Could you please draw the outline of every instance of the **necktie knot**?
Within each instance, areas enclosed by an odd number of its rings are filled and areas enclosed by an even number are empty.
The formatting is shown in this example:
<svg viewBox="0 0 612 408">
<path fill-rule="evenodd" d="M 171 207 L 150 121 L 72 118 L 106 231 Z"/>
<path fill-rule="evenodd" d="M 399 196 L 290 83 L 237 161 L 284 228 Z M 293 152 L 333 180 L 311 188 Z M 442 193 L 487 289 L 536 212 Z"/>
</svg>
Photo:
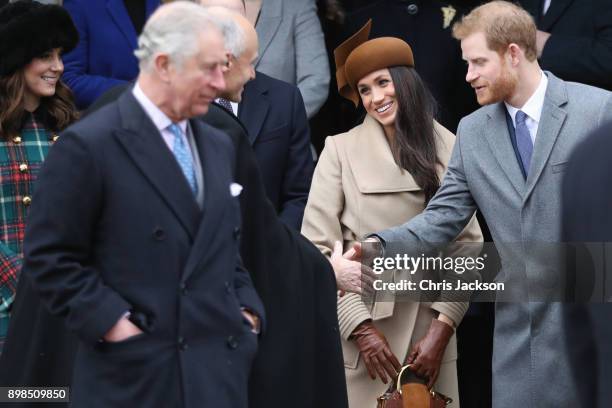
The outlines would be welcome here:
<svg viewBox="0 0 612 408">
<path fill-rule="evenodd" d="M 182 137 L 183 132 L 179 125 L 177 123 L 173 123 L 168 126 L 168 129 L 172 132 L 175 137 Z"/>
<path fill-rule="evenodd" d="M 527 114 L 524 112 L 520 110 L 516 112 L 516 121 L 517 125 L 519 124 L 523 124 L 525 123 L 527 118 Z"/>
</svg>

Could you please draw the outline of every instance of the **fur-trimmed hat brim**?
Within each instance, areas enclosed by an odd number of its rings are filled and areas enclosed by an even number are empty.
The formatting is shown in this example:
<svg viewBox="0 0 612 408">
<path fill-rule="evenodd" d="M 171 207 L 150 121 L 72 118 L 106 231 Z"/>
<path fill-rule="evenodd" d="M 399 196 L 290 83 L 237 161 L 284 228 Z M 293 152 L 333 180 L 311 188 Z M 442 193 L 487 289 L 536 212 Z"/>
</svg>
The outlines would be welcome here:
<svg viewBox="0 0 612 408">
<path fill-rule="evenodd" d="M 0 76 L 7 76 L 28 64 L 33 59 L 42 55 L 48 51 L 60 47 L 64 53 L 73 49 L 78 42 L 78 32 L 69 14 L 64 8 L 54 5 L 45 5 L 29 0 L 22 0 L 6 5 L 0 9 Z"/>
</svg>

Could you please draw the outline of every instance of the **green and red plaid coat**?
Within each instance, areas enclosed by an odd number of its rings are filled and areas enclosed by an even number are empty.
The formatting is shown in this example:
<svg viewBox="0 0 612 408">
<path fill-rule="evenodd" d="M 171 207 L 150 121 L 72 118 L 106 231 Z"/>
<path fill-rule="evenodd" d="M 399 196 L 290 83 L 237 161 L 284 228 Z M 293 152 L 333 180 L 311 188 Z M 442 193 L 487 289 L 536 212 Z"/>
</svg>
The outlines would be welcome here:
<svg viewBox="0 0 612 408">
<path fill-rule="evenodd" d="M 28 113 L 19 136 L 8 139 L 0 138 L 0 353 L 7 333 L 11 306 L 14 298 L 23 255 L 23 243 L 26 217 L 33 192 L 33 188 L 39 171 L 51 145 L 56 137 L 54 133 L 47 131 L 40 120 L 39 113 Z"/>
</svg>

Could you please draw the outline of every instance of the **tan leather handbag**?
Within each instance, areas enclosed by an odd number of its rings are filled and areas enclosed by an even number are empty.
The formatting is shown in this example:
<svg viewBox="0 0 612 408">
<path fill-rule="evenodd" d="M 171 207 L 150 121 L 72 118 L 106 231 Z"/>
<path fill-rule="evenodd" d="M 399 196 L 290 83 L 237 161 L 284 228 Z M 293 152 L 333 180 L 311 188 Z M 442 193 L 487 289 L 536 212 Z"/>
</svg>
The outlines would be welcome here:
<svg viewBox="0 0 612 408">
<path fill-rule="evenodd" d="M 417 376 L 409 369 L 411 365 L 406 365 L 400 370 L 395 384 L 391 384 L 389 388 L 384 394 L 377 398 L 377 408 L 444 408 L 453 401 L 452 399 L 445 396 L 432 390 L 428 390 L 424 380 Z"/>
</svg>

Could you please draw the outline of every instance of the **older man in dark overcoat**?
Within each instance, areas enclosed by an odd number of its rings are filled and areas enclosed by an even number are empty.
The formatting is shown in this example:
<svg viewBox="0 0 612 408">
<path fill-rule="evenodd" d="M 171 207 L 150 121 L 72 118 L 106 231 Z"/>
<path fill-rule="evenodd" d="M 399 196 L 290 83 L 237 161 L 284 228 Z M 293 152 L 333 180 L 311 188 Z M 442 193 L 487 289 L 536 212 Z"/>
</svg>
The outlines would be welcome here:
<svg viewBox="0 0 612 408">
<path fill-rule="evenodd" d="M 246 407 L 248 377 L 263 316 L 263 306 L 239 257 L 240 211 L 238 200 L 242 187 L 234 182 L 235 149 L 225 135 L 191 118 L 205 113 L 211 100 L 225 85 L 222 73 L 226 57 L 222 31 L 231 28 L 230 21 L 214 18 L 198 6 L 183 2 L 162 6 L 148 22 L 139 41 L 140 76 L 133 90 L 65 131 L 51 153 L 40 177 L 48 185 L 40 188 L 34 196 L 25 243 L 25 261 L 23 271 L 52 313 L 59 316 L 79 338 L 71 396 L 72 406 L 89 408 L 149 406 L 178 407 Z"/>
</svg>

